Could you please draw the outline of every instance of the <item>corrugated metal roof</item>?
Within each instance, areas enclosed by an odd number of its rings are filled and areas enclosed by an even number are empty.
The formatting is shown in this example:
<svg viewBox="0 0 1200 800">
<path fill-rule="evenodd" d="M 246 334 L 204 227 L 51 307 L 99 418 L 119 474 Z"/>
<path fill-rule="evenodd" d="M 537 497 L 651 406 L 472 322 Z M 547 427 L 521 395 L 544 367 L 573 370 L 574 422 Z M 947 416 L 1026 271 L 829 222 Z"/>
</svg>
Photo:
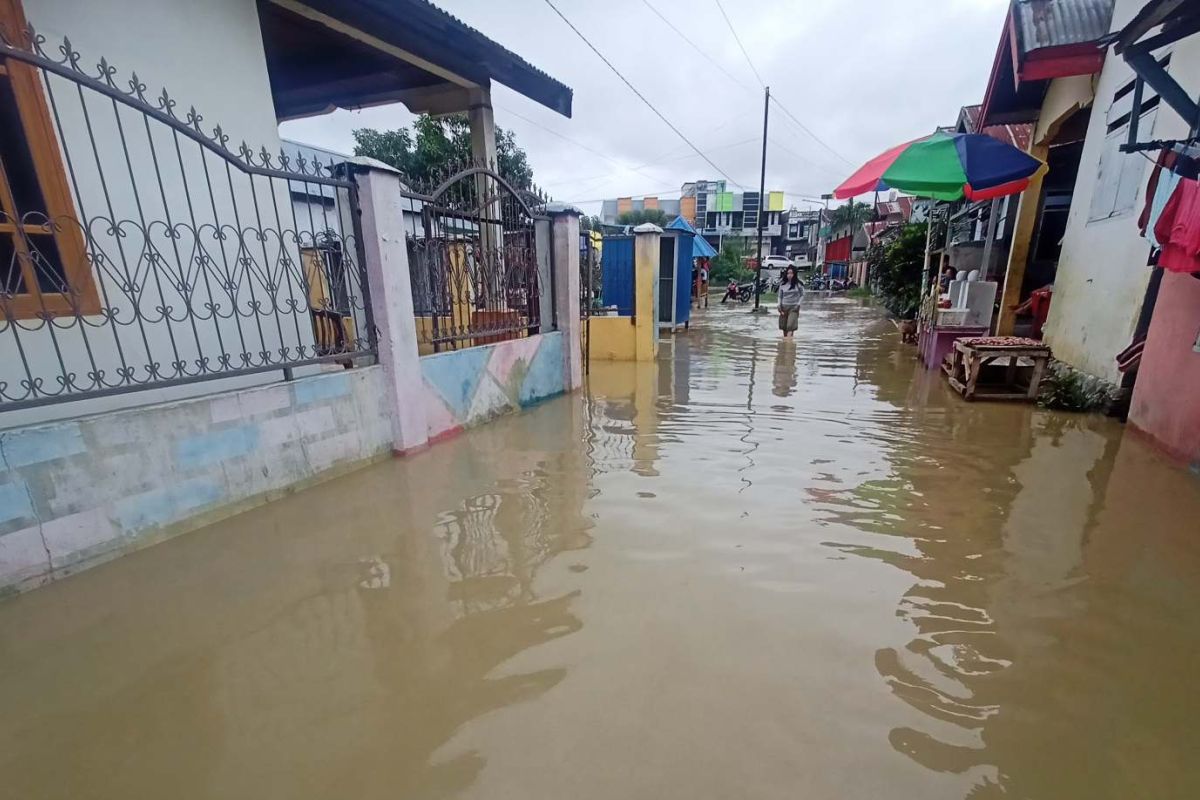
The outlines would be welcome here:
<svg viewBox="0 0 1200 800">
<path fill-rule="evenodd" d="M 573 95 L 572 90 L 523 58 L 427 0 L 303 0 L 304 5 L 469 79 L 478 81 L 485 77 L 500 83 L 570 118 Z"/>
<path fill-rule="evenodd" d="M 1096 41 L 1109 32 L 1115 0 L 1014 0 L 1012 9 L 1018 44 L 1021 54 L 1027 54 L 1038 49 Z"/>
</svg>

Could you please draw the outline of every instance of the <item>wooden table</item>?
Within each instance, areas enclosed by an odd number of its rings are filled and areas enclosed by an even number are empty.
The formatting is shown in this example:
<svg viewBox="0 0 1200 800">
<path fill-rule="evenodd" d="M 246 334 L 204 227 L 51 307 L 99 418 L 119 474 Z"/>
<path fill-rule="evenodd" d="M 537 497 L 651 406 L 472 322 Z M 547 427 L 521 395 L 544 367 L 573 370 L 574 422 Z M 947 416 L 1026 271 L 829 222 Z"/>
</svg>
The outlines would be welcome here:
<svg viewBox="0 0 1200 800">
<path fill-rule="evenodd" d="M 1019 337 L 987 337 L 979 339 L 959 339 L 943 365 L 952 387 L 968 400 L 1011 400 L 1033 402 L 1038 396 L 1041 382 L 1051 355 L 1051 348 L 1039 342 Z"/>
</svg>

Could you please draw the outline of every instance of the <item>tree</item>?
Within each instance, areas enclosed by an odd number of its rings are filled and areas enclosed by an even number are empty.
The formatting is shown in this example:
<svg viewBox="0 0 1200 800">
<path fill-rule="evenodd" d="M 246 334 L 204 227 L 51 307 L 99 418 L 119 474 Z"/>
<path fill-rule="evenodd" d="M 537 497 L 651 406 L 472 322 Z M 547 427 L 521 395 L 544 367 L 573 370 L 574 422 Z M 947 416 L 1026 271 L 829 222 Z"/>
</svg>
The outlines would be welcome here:
<svg viewBox="0 0 1200 800">
<path fill-rule="evenodd" d="M 852 200 L 846 204 L 833 209 L 830 216 L 830 228 L 834 231 L 839 231 L 848 228 L 855 229 L 866 222 L 871 220 L 874 214 L 872 207 L 864 203 L 858 203 Z"/>
<path fill-rule="evenodd" d="M 653 209 L 634 210 L 622 212 L 617 218 L 617 223 L 621 225 L 639 225 L 648 222 L 663 227 L 671 221 L 665 212 L 660 209 L 652 208 Z"/>
<path fill-rule="evenodd" d="M 727 283 L 731 278 L 740 282 L 751 280 L 755 273 L 746 267 L 744 259 L 746 255 L 746 243 L 744 239 L 737 237 L 726 237 L 722 242 L 721 249 L 713 259 L 710 265 L 710 282 L 714 284 Z"/>
<path fill-rule="evenodd" d="M 906 319 L 914 318 L 920 302 L 920 288 L 926 243 L 926 223 L 916 223 L 903 226 L 893 241 L 872 245 L 867 255 L 869 271 L 877 294 L 885 307 L 899 318 Z"/>
<path fill-rule="evenodd" d="M 409 184 L 419 187 L 429 187 L 445 176 L 446 172 L 467 164 L 471 159 L 471 139 L 469 122 L 465 115 L 459 114 L 436 118 L 422 113 L 414 122 L 411 131 L 403 128 L 383 131 L 367 128 L 352 131 L 355 141 L 354 155 L 374 158 L 399 170 Z M 525 152 L 516 142 L 512 132 L 496 127 L 497 171 L 517 190 L 529 190 L 532 186 L 533 173 Z"/>
</svg>

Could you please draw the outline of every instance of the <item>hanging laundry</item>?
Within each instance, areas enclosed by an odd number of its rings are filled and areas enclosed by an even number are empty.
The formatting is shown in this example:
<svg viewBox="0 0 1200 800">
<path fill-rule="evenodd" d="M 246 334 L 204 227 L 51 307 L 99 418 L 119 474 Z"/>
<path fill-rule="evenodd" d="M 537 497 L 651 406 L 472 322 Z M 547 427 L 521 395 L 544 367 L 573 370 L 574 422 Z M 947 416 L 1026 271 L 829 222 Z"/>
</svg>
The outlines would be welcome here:
<svg viewBox="0 0 1200 800">
<path fill-rule="evenodd" d="M 1182 178 L 1166 203 L 1154 227 L 1155 235 L 1162 248 L 1158 265 L 1173 272 L 1188 273 L 1200 272 L 1200 181 L 1188 178 Z"/>
<path fill-rule="evenodd" d="M 1178 181 L 1172 170 L 1175 164 L 1177 155 L 1171 148 L 1163 148 L 1155 162 L 1148 180 L 1145 195 L 1145 203 L 1138 220 L 1138 227 L 1142 237 L 1153 238 L 1153 227 L 1165 204 Z M 1159 195 L 1158 186 L 1165 175 L 1170 184 L 1170 191 L 1166 191 L 1157 207 L 1155 202 Z"/>
<path fill-rule="evenodd" d="M 1154 247 L 1161 247 L 1162 243 L 1155 233 L 1155 227 L 1168 201 L 1175 191 L 1181 179 L 1180 175 L 1168 170 L 1164 170 L 1156 187 L 1150 203 L 1150 212 L 1148 216 L 1147 237 Z"/>
</svg>

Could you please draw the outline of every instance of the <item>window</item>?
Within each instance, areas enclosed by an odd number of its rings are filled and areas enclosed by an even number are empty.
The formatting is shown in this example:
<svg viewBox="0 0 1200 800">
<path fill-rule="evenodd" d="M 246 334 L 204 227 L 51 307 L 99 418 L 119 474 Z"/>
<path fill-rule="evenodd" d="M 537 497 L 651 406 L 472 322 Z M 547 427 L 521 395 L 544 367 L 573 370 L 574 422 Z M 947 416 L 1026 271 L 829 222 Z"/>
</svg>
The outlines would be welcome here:
<svg viewBox="0 0 1200 800">
<path fill-rule="evenodd" d="M 1139 109 L 1133 109 L 1134 81 L 1130 81 L 1116 92 L 1106 115 L 1106 133 L 1100 158 L 1097 181 L 1093 194 L 1088 219 L 1089 223 L 1133 213 L 1139 188 L 1143 182 L 1147 160 L 1140 155 L 1121 152 L 1120 146 L 1127 141 L 1131 121 L 1135 113 L 1139 116 L 1139 134 L 1148 137 L 1152 136 L 1161 98 L 1146 85 Z M 1170 64 L 1170 53 L 1159 60 L 1164 67 Z"/>
<path fill-rule="evenodd" d="M 11 296 L 0 309 L 0 318 L 9 313 L 18 318 L 31 318 L 43 313 L 95 313 L 100 308 L 84 252 L 82 233 L 75 219 L 74 208 L 37 68 L 10 57 L 0 59 L 0 292 Z M 0 23 L 14 40 L 27 27 L 19 0 L 0 0 Z"/>
</svg>

